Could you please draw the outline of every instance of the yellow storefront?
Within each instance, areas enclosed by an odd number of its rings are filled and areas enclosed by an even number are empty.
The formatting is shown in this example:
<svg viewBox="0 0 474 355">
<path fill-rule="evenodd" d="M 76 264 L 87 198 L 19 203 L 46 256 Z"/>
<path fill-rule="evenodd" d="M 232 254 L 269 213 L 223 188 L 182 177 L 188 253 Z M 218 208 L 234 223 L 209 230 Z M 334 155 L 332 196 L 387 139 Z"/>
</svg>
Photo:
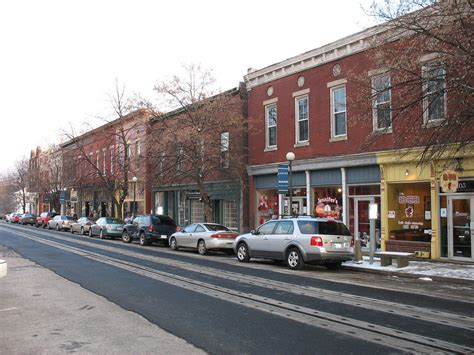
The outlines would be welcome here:
<svg viewBox="0 0 474 355">
<path fill-rule="evenodd" d="M 421 151 L 386 152 L 377 156 L 377 160 L 381 171 L 381 233 L 383 250 L 392 251 L 418 252 L 417 255 L 433 259 L 446 258 L 474 262 L 474 224 L 472 218 L 474 214 L 474 151 L 471 147 L 462 154 L 457 154 L 455 159 L 449 157 L 449 152 L 445 153 L 445 159 L 441 159 L 422 165 L 417 164 Z M 440 187 L 440 180 L 448 170 L 457 178 L 456 185 L 451 192 L 447 192 Z"/>
</svg>

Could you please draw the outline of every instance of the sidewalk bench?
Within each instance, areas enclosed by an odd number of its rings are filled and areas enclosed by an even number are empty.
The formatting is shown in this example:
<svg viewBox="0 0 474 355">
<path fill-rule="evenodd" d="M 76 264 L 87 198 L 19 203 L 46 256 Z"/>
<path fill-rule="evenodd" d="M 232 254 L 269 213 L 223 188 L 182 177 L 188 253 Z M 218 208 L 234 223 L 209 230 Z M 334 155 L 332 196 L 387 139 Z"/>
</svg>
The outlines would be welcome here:
<svg viewBox="0 0 474 355">
<path fill-rule="evenodd" d="M 397 261 L 397 268 L 407 267 L 409 264 L 409 257 L 414 255 L 413 253 L 403 252 L 377 252 L 374 254 L 376 257 L 380 257 L 381 261 L 381 266 L 387 266 L 392 265 L 392 259 L 396 259 Z"/>
</svg>

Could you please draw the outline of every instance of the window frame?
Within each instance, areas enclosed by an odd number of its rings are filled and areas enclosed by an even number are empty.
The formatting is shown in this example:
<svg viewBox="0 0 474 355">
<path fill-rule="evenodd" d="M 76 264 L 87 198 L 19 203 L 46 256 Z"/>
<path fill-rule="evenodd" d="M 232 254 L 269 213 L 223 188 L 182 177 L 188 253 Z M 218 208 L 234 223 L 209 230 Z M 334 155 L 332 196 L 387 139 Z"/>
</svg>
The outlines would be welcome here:
<svg viewBox="0 0 474 355">
<path fill-rule="evenodd" d="M 278 124 L 278 111 L 277 102 L 273 102 L 264 106 L 265 114 L 265 150 L 275 150 L 277 149 L 278 141 L 277 136 L 278 128 L 277 130 Z M 269 123 L 269 113 L 271 108 L 275 108 L 275 125 L 270 126 Z M 270 145 L 270 131 L 271 127 L 275 129 L 275 143 L 274 145 Z"/>
<path fill-rule="evenodd" d="M 424 127 L 428 127 L 433 125 L 437 125 L 446 120 L 447 114 L 447 100 L 446 69 L 446 65 L 444 61 L 436 60 L 431 61 L 423 63 L 422 68 L 422 91 L 423 99 L 422 103 L 423 107 L 423 123 Z M 437 68 L 441 68 L 443 72 L 443 83 L 442 90 L 444 91 L 442 96 L 443 98 L 443 109 L 444 113 L 443 117 L 431 119 L 430 116 L 430 97 L 436 94 L 438 91 L 429 92 L 429 86 L 428 84 L 431 79 L 428 75 L 430 66 L 432 69 Z"/>
<path fill-rule="evenodd" d="M 372 95 L 373 99 L 372 101 L 373 117 L 373 131 L 375 132 L 392 133 L 393 126 L 392 115 L 392 94 L 391 77 L 389 73 L 382 73 L 382 74 L 371 76 Z M 378 124 L 379 123 L 378 116 L 378 109 L 379 105 L 387 104 L 387 101 L 389 105 L 390 121 L 390 125 L 387 127 L 379 127 Z M 384 77 L 388 77 L 388 89 L 380 92 L 377 91 L 375 81 Z M 379 94 L 384 92 L 388 90 L 389 100 L 379 103 L 377 101 Z"/>
<path fill-rule="evenodd" d="M 305 144 L 309 143 L 310 128 L 309 127 L 309 96 L 308 94 L 305 94 L 295 97 L 295 144 L 298 145 Z M 302 100 L 306 100 L 306 111 L 307 115 L 305 120 L 300 120 L 300 110 L 299 102 Z M 305 121 L 307 122 L 307 139 L 301 141 L 300 122 Z"/>
<path fill-rule="evenodd" d="M 334 86 L 330 87 L 330 110 L 331 110 L 330 114 L 331 124 L 331 140 L 335 141 L 339 140 L 343 140 L 347 139 L 348 132 L 347 125 L 348 118 L 347 111 L 347 90 L 345 82 L 344 84 Z M 345 110 L 339 112 L 335 112 L 335 92 L 344 88 L 344 104 Z M 343 134 L 336 135 L 336 114 L 343 113 L 344 111 L 345 124 L 345 133 Z"/>
<path fill-rule="evenodd" d="M 229 168 L 230 164 L 230 132 L 228 131 L 222 131 L 220 135 L 220 147 L 221 163 L 221 167 L 225 169 Z"/>
</svg>

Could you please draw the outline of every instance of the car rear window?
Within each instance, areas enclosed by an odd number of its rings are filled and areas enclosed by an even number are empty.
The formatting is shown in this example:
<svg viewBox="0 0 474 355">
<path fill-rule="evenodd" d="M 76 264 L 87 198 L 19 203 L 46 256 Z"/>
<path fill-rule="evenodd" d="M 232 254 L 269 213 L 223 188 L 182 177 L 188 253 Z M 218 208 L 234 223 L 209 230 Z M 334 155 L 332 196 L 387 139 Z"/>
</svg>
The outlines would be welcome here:
<svg viewBox="0 0 474 355">
<path fill-rule="evenodd" d="M 350 236 L 351 234 L 347 227 L 342 223 L 336 222 L 331 222 L 333 221 L 329 222 L 319 222 L 319 234 L 332 235 L 341 235 Z"/>
<path fill-rule="evenodd" d="M 230 230 L 226 227 L 222 225 L 212 224 L 203 224 L 211 231 L 228 231 Z"/>
<path fill-rule="evenodd" d="M 74 218 L 70 216 L 65 216 L 65 218 L 63 219 L 68 220 L 74 220 Z"/>
<path fill-rule="evenodd" d="M 106 223 L 109 224 L 123 224 L 125 223 L 121 220 L 116 218 L 106 218 Z"/>
<path fill-rule="evenodd" d="M 336 235 L 340 235 L 351 236 L 350 232 L 346 226 L 342 223 L 334 221 L 298 221 L 298 226 L 302 234 L 313 234 Z"/>
<path fill-rule="evenodd" d="M 169 217 L 165 216 L 152 216 L 152 224 L 154 225 L 161 224 L 173 226 L 175 225 L 174 221 Z"/>
</svg>

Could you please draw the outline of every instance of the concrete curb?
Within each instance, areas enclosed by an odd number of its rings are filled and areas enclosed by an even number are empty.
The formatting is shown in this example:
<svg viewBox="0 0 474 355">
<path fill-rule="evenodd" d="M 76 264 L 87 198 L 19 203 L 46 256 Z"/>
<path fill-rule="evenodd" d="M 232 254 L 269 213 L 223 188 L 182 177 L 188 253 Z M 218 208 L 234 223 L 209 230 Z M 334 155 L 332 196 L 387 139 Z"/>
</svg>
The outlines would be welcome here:
<svg viewBox="0 0 474 355">
<path fill-rule="evenodd" d="M 429 278 L 435 281 L 459 285 L 460 284 L 465 285 L 474 286 L 474 280 L 456 278 L 422 274 L 408 273 L 387 271 L 375 269 L 369 269 L 358 267 L 354 267 L 346 265 L 342 265 L 342 269 L 354 271 L 385 275 L 390 276 L 394 276 L 408 278 L 417 279 L 425 277 L 425 278 Z"/>
<path fill-rule="evenodd" d="M 0 260 L 0 278 L 6 276 L 7 274 L 7 262 L 4 260 Z"/>
</svg>

